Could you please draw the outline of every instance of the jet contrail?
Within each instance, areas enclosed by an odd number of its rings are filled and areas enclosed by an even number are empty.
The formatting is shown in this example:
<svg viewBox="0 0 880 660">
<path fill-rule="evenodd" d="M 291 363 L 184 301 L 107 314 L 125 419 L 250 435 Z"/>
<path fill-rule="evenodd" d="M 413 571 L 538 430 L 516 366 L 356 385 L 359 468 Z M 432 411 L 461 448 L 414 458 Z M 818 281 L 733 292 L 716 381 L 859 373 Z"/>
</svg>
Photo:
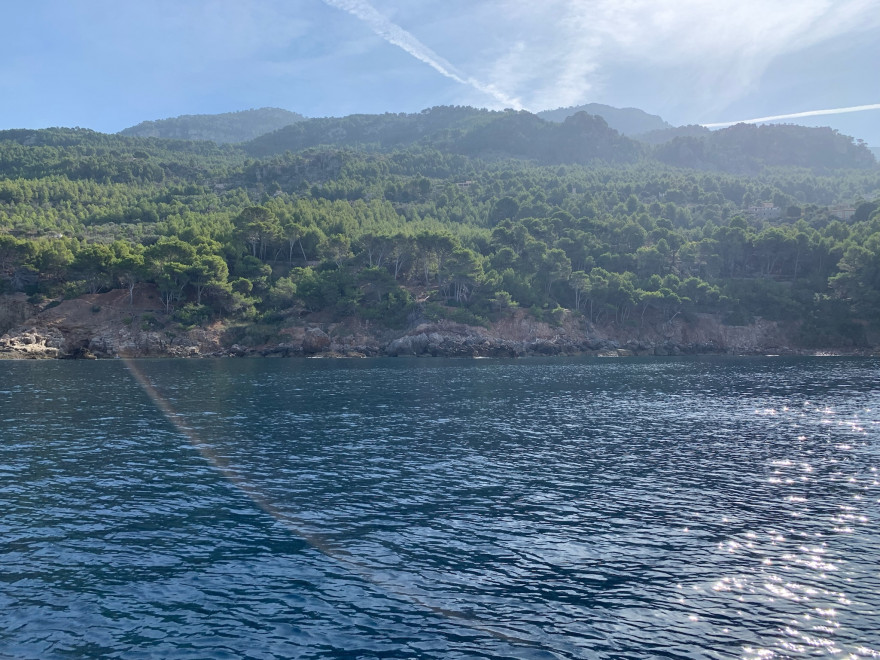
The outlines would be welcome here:
<svg viewBox="0 0 880 660">
<path fill-rule="evenodd" d="M 728 126 L 739 123 L 756 123 L 814 116 L 839 114 L 871 110 L 880 110 L 880 104 L 865 105 L 828 109 L 807 111 L 795 113 L 726 122 L 709 123 L 701 124 L 705 128 L 718 128 Z"/>
<path fill-rule="evenodd" d="M 518 99 L 510 97 L 493 85 L 484 83 L 458 72 L 455 67 L 422 43 L 410 33 L 388 19 L 380 13 L 366 0 L 322 0 L 328 5 L 348 12 L 364 22 L 379 36 L 387 42 L 399 47 L 412 56 L 430 66 L 442 75 L 462 84 L 467 85 L 483 93 L 491 96 L 506 107 L 521 109 L 522 105 Z"/>
</svg>

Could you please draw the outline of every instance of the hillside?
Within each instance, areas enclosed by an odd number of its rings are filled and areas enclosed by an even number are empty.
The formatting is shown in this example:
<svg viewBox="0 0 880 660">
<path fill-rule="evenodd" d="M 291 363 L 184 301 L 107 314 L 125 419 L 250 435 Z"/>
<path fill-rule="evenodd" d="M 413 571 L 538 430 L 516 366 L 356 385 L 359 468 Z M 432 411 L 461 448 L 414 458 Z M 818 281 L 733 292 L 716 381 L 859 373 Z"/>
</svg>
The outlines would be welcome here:
<svg viewBox="0 0 880 660">
<path fill-rule="evenodd" d="M 725 129 L 709 132 L 697 137 L 677 137 L 657 147 L 653 155 L 661 162 L 682 167 L 715 170 L 738 173 L 756 173 L 765 167 L 797 167 L 818 170 L 831 170 L 841 168 L 866 169 L 876 167 L 877 163 L 871 151 L 864 145 L 827 127 L 813 128 L 787 124 L 738 124 Z"/>
<path fill-rule="evenodd" d="M 633 138 L 643 143 L 653 145 L 657 145 L 666 143 L 678 137 L 695 137 L 699 138 L 707 136 L 711 131 L 709 129 L 699 125 L 685 125 L 687 126 L 674 127 L 650 131 L 633 136 Z"/>
<path fill-rule="evenodd" d="M 261 108 L 221 114 L 184 115 L 166 119 L 142 122 L 119 132 L 122 136 L 147 137 L 187 140 L 205 140 L 221 143 L 237 143 L 247 141 L 305 119 L 302 115 L 278 108 Z"/>
<path fill-rule="evenodd" d="M 294 152 L 317 146 L 353 147 L 387 151 L 415 144 L 430 138 L 436 141 L 448 140 L 452 141 L 472 128 L 503 117 L 505 113 L 465 107 L 442 106 L 424 110 L 418 113 L 389 113 L 378 115 L 350 115 L 345 117 L 308 119 L 254 139 L 243 147 L 252 156 L 263 157 L 288 151 Z"/>
<path fill-rule="evenodd" d="M 880 334 L 880 170 L 865 147 L 834 131 L 790 126 L 740 126 L 650 147 L 619 134 L 600 117 L 580 112 L 557 124 L 525 112 L 491 112 L 469 108 L 434 108 L 421 113 L 307 120 L 240 145 L 102 134 L 82 129 L 0 131 L 0 296 L 4 296 L 0 328 L 10 332 L 0 351 L 17 356 L 40 345 L 61 355 L 87 349 L 97 355 L 273 352 L 300 354 L 339 348 L 354 353 L 517 354 L 582 350 L 680 351 L 869 349 Z"/>
<path fill-rule="evenodd" d="M 660 131 L 674 127 L 658 116 L 650 114 L 636 108 L 619 108 L 597 103 L 591 103 L 583 105 L 538 112 L 538 116 L 545 120 L 560 123 L 573 115 L 581 112 L 602 117 L 611 128 L 626 136 L 633 137 L 653 131 Z"/>
<path fill-rule="evenodd" d="M 669 128 L 641 134 L 635 139 L 622 135 L 599 116 L 577 111 L 560 122 L 548 121 L 528 112 L 479 110 L 465 107 L 436 107 L 412 114 L 355 115 L 339 118 L 307 119 L 243 144 L 242 148 L 252 157 L 262 158 L 319 147 L 343 148 L 385 153 L 413 148 L 426 148 L 488 161 L 516 158 L 543 164 L 631 163 L 650 158 L 679 167 L 740 173 L 757 173 L 764 167 L 800 167 L 821 171 L 845 168 L 863 169 L 876 166 L 868 147 L 827 128 L 812 128 L 790 125 L 736 125 L 716 132 L 697 126 Z"/>
<path fill-rule="evenodd" d="M 610 128 L 602 118 L 582 112 L 573 115 L 560 124 L 547 122 L 530 113 L 521 112 L 505 114 L 448 140 L 427 139 L 428 143 L 439 148 L 445 148 L 452 152 L 483 159 L 504 158 L 523 158 L 545 164 L 587 164 L 594 161 L 610 163 L 633 163 L 642 155 L 639 145 Z"/>
<path fill-rule="evenodd" d="M 633 162 L 642 154 L 637 144 L 613 130 L 600 118 L 584 113 L 577 113 L 560 124 L 545 121 L 532 113 L 511 111 L 499 112 L 480 111 L 471 108 L 440 107 L 413 114 L 358 115 L 341 118 L 307 120 L 253 140 L 243 146 L 248 153 L 259 158 L 290 151 L 294 152 L 317 146 L 349 147 L 380 151 L 388 151 L 414 146 L 434 148 L 444 152 L 485 159 L 523 158 L 543 163 L 586 163 L 596 159 L 611 162 Z"/>
</svg>

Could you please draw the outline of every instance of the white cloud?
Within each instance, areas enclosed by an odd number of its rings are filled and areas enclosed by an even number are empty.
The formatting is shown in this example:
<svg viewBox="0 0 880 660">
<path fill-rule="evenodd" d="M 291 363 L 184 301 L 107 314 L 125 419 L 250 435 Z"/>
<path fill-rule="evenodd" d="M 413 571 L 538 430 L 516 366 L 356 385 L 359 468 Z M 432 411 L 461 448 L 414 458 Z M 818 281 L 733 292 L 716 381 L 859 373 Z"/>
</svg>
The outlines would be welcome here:
<svg viewBox="0 0 880 660">
<path fill-rule="evenodd" d="M 442 75 L 491 97 L 497 102 L 516 108 L 521 107 L 519 100 L 507 95 L 495 84 L 482 82 L 457 70 L 452 64 L 425 45 L 412 34 L 391 21 L 378 11 L 366 0 L 323 0 L 326 4 L 348 12 L 364 22 L 379 36 L 387 42 L 399 47 L 412 56 L 428 65 Z"/>
<path fill-rule="evenodd" d="M 494 27 L 485 25 L 487 32 L 517 35 L 508 44 L 506 52 L 493 55 L 488 62 L 480 50 L 471 53 L 466 65 L 509 95 L 521 98 L 526 107 L 538 109 L 596 101 L 614 74 L 663 75 L 672 95 L 691 98 L 708 112 L 719 111 L 757 85 L 762 74 L 775 59 L 844 34 L 880 27 L 880 0 L 803 0 L 797 4 L 784 0 L 547 0 L 540 3 L 506 0 L 496 4 Z"/>
</svg>

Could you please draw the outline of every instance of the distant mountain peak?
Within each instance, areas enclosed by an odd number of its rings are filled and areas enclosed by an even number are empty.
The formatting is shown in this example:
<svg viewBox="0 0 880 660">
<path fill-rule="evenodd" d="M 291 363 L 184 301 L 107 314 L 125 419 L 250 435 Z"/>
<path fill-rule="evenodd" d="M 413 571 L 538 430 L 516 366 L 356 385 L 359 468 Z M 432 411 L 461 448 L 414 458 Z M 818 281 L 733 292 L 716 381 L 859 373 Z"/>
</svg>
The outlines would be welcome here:
<svg viewBox="0 0 880 660">
<path fill-rule="evenodd" d="M 547 110 L 536 114 L 544 120 L 560 123 L 579 112 L 584 112 L 602 117 L 609 126 L 622 134 L 630 137 L 650 132 L 668 129 L 673 127 L 657 115 L 652 115 L 636 108 L 619 108 L 597 103 L 592 103 L 583 105 Z"/>
<path fill-rule="evenodd" d="M 251 156 L 261 158 L 290 151 L 295 152 L 314 147 L 359 148 L 382 151 L 389 151 L 417 146 L 488 160 L 520 158 L 542 163 L 635 162 L 641 152 L 638 144 L 611 128 L 602 117 L 580 112 L 560 123 L 547 121 L 527 111 L 490 111 L 468 107 L 442 106 L 411 114 L 355 115 L 339 118 L 310 119 L 258 138 L 242 146 Z"/>
<path fill-rule="evenodd" d="M 283 109 L 267 107 L 234 112 L 214 114 L 183 115 L 171 118 L 144 122 L 122 130 L 119 134 L 127 136 L 193 140 L 205 140 L 221 143 L 235 143 L 248 141 L 305 119 L 303 115 Z"/>
</svg>

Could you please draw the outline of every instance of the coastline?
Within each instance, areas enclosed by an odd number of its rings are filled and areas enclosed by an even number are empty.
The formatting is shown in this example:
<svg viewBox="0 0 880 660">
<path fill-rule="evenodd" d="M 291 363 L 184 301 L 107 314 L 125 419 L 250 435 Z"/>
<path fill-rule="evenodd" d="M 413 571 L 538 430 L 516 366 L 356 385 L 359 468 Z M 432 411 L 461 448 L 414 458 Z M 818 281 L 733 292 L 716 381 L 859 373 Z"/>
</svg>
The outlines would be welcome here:
<svg viewBox="0 0 880 660">
<path fill-rule="evenodd" d="M 22 294 L 0 297 L 0 353 L 0 359 L 221 358 L 225 357 L 312 358 L 421 357 L 505 358 L 535 356 L 573 356 L 620 357 L 698 355 L 766 355 L 869 356 L 877 354 L 877 341 L 858 346 L 803 346 L 798 343 L 800 326 L 757 318 L 747 325 L 726 325 L 718 314 L 688 313 L 661 322 L 597 325 L 588 322 L 582 315 L 567 312 L 552 324 L 538 320 L 523 310 L 515 310 L 487 327 L 467 325 L 451 321 L 418 319 L 407 328 L 394 330 L 354 318 L 334 322 L 290 316 L 266 337 L 256 335 L 256 325 L 214 323 L 201 327 L 183 327 L 160 309 L 157 292 L 145 284 L 130 298 L 127 291 L 116 290 L 38 306 L 29 303 Z"/>
</svg>

